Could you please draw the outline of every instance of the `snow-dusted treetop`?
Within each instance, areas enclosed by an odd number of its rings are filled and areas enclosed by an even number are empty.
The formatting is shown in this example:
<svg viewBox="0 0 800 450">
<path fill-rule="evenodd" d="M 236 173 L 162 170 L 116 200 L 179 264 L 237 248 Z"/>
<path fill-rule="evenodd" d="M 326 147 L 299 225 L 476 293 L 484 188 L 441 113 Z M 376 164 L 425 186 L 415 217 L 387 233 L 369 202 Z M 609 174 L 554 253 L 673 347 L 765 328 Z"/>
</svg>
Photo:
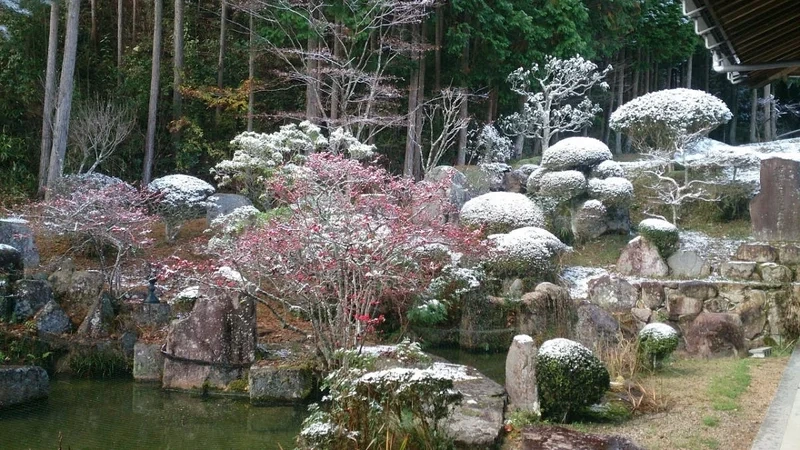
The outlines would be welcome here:
<svg viewBox="0 0 800 450">
<path fill-rule="evenodd" d="M 652 323 L 645 325 L 639 333 L 639 338 L 646 337 L 659 340 L 664 339 L 677 338 L 678 334 L 676 330 L 670 326 L 664 323 Z"/>
<path fill-rule="evenodd" d="M 558 142 L 543 152 L 541 166 L 549 170 L 555 171 L 575 169 L 587 171 L 606 160 L 611 160 L 613 157 L 609 149 L 603 142 L 593 138 L 587 137 L 569 137 Z"/>
<path fill-rule="evenodd" d="M 678 88 L 653 92 L 633 99 L 613 112 L 610 118 L 610 125 L 613 130 L 626 133 L 641 150 L 669 151 L 676 150 L 681 151 L 688 141 L 706 134 L 718 126 L 732 119 L 732 114 L 724 102 L 718 98 L 703 91 Z"/>
<path fill-rule="evenodd" d="M 506 192 L 491 192 L 474 198 L 466 202 L 460 212 L 460 220 L 467 225 L 476 226 L 486 225 L 490 232 L 506 232 L 514 229 L 528 226 L 543 227 L 545 222 L 543 213 L 537 204 L 523 194 Z"/>
</svg>

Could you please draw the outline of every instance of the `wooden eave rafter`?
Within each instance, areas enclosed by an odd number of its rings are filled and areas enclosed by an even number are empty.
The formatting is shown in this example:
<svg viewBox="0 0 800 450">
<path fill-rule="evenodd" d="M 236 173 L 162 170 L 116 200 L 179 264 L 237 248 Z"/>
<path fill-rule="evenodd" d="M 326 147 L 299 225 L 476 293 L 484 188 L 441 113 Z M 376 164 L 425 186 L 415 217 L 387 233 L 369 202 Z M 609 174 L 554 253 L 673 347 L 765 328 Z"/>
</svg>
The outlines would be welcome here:
<svg viewBox="0 0 800 450">
<path fill-rule="evenodd" d="M 684 13 L 695 21 L 695 30 L 704 40 L 707 48 L 711 51 L 714 58 L 715 70 L 728 73 L 728 78 L 735 83 L 745 81 L 752 87 L 762 86 L 775 79 L 791 76 L 800 76 L 800 2 L 796 0 L 683 0 Z"/>
</svg>

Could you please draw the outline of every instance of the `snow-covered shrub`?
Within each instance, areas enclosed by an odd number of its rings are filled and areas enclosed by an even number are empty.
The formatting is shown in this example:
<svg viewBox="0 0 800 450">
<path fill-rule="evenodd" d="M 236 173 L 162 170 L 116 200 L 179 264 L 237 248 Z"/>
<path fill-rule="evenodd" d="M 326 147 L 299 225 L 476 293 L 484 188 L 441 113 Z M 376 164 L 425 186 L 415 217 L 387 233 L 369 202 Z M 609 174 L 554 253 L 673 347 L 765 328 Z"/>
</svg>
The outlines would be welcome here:
<svg viewBox="0 0 800 450">
<path fill-rule="evenodd" d="M 340 127 L 333 131 L 328 139 L 328 150 L 333 153 L 338 154 L 347 154 L 350 158 L 358 160 L 367 160 L 372 159 L 375 155 L 376 146 L 362 143 L 358 139 L 353 136 L 351 132 Z"/>
<path fill-rule="evenodd" d="M 504 233 L 514 229 L 528 226 L 543 227 L 545 222 L 543 213 L 537 204 L 523 194 L 504 192 L 491 192 L 474 198 L 466 202 L 460 212 L 460 219 L 463 224 L 470 227 L 485 227 L 486 234 Z"/>
<path fill-rule="evenodd" d="M 570 414 L 574 413 L 599 401 L 609 387 L 609 373 L 602 363 L 589 349 L 578 343 L 564 338 L 558 338 L 544 342 L 538 351 L 536 366 L 537 385 L 543 417 L 562 422 L 567 420 Z"/>
<path fill-rule="evenodd" d="M 460 304 L 463 295 L 476 290 L 482 286 L 485 274 L 481 268 L 473 268 L 459 267 L 454 263 L 445 266 L 438 277 L 432 279 L 427 289 L 421 295 L 415 306 L 409 309 L 407 317 L 410 323 L 418 325 L 431 326 L 445 321 L 448 317 L 448 312 L 452 307 Z"/>
<path fill-rule="evenodd" d="M 614 158 L 607 146 L 601 141 L 594 138 L 586 137 L 569 137 L 558 142 L 543 152 L 541 166 L 551 171 L 570 170 L 574 169 L 578 170 L 587 171 L 604 161 Z"/>
<path fill-rule="evenodd" d="M 590 197 L 600 200 L 607 206 L 628 206 L 632 200 L 634 191 L 632 183 L 627 179 L 619 177 L 611 177 L 604 179 L 591 178 L 588 182 L 588 192 Z"/>
<path fill-rule="evenodd" d="M 486 265 L 487 270 L 498 276 L 509 278 L 535 278 L 541 280 L 547 279 L 558 271 L 560 256 L 571 248 L 561 242 L 557 237 L 546 230 L 538 227 L 525 227 L 513 230 L 509 233 L 492 235 L 487 238 L 495 244 Z"/>
<path fill-rule="evenodd" d="M 660 254 L 663 258 L 667 258 L 679 248 L 679 232 L 677 227 L 673 224 L 665 220 L 656 218 L 648 218 L 640 222 L 638 226 L 638 233 L 657 246 Z"/>
<path fill-rule="evenodd" d="M 269 177 L 273 169 L 287 162 L 298 160 L 309 154 L 324 149 L 328 144 L 328 140 L 322 135 L 319 127 L 307 121 L 282 126 L 278 132 L 268 133 L 243 132 L 235 137 L 230 143 L 235 152 L 231 159 L 221 161 L 211 171 L 220 186 L 230 186 L 252 200 L 259 201 L 262 194 L 265 179 Z M 350 146 L 343 133 L 337 143 L 339 147 Z"/>
<path fill-rule="evenodd" d="M 409 442 L 409 448 L 452 448 L 452 438 L 448 437 L 440 427 L 442 421 L 463 396 L 453 388 L 453 382 L 467 376 L 450 364 L 435 363 L 426 368 L 397 368 L 375 371 L 375 356 L 351 351 L 340 357 L 348 363 L 329 374 L 323 382 L 323 387 L 328 393 L 320 404 L 315 404 L 310 407 L 311 414 L 304 421 L 298 439 L 298 448 L 303 450 L 361 448 L 392 448 L 392 442 Z"/>
<path fill-rule="evenodd" d="M 207 246 L 210 250 L 214 251 L 222 246 L 228 245 L 230 240 L 237 234 L 243 231 L 246 227 L 255 225 L 259 217 L 262 213 L 253 206 L 242 206 L 235 209 L 230 213 L 216 217 L 210 224 L 210 231 L 214 232 L 215 236 L 210 239 Z"/>
<path fill-rule="evenodd" d="M 591 172 L 591 177 L 595 178 L 604 179 L 612 177 L 618 177 L 625 178 L 625 173 L 622 167 L 618 162 L 611 160 L 607 160 L 602 162 L 598 165 L 593 168 Z"/>
<path fill-rule="evenodd" d="M 587 180 L 582 172 L 575 170 L 564 170 L 566 171 L 550 172 L 543 175 L 539 182 L 539 195 L 563 201 L 569 200 L 586 192 L 587 186 Z"/>
<path fill-rule="evenodd" d="M 510 158 L 513 148 L 511 139 L 505 136 L 492 124 L 486 124 L 480 130 L 472 141 L 469 150 L 471 157 L 477 159 L 477 164 L 480 165 L 492 163 L 504 163 Z"/>
<path fill-rule="evenodd" d="M 616 131 L 625 133 L 639 150 L 665 160 L 671 160 L 674 153 L 682 154 L 688 143 L 705 135 L 716 127 L 729 121 L 732 115 L 725 103 L 718 98 L 703 91 L 680 88 L 657 91 L 640 96 L 619 107 L 610 117 L 610 127 Z"/>
<path fill-rule="evenodd" d="M 506 163 L 496 162 L 491 163 L 485 163 L 479 165 L 481 171 L 485 176 L 488 183 L 488 187 L 490 191 L 502 191 L 504 187 L 504 180 L 507 172 L 511 172 L 512 167 Z"/>
<path fill-rule="evenodd" d="M 155 208 L 158 214 L 164 219 L 166 226 L 166 235 L 167 241 L 172 241 L 176 236 L 182 223 L 187 220 L 202 217 L 206 214 L 207 204 L 206 199 L 216 191 L 210 184 L 198 178 L 181 174 L 172 174 L 154 180 L 146 187 L 149 191 L 158 194 L 158 199 L 155 203 Z"/>
<path fill-rule="evenodd" d="M 84 190 L 96 190 L 117 185 L 124 185 L 131 190 L 136 190 L 131 185 L 118 178 L 97 172 L 93 172 L 85 174 L 72 174 L 63 176 L 57 181 L 55 185 L 49 188 L 51 196 L 68 196 L 77 191 Z"/>
<path fill-rule="evenodd" d="M 533 195 L 539 192 L 542 177 L 549 172 L 542 167 L 538 167 L 531 172 L 526 181 L 526 193 Z"/>
<path fill-rule="evenodd" d="M 639 333 L 638 338 L 639 352 L 644 362 L 653 368 L 657 367 L 664 359 L 671 355 L 678 345 L 678 334 L 676 330 L 667 324 L 661 323 L 651 323 L 644 326 Z"/>
</svg>

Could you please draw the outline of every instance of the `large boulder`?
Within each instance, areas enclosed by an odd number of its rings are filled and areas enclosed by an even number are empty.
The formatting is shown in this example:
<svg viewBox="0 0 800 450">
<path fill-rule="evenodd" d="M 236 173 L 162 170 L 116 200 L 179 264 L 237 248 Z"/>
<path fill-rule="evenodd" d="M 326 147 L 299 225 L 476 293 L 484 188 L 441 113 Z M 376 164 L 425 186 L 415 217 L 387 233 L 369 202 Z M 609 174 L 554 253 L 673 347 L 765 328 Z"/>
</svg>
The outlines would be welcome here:
<svg viewBox="0 0 800 450">
<path fill-rule="evenodd" d="M 175 389 L 224 388 L 232 381 L 240 377 L 245 369 L 250 367 L 255 357 L 255 307 L 251 299 L 238 298 L 222 290 L 210 290 L 198 299 L 188 317 L 172 322 L 167 337 L 164 353 L 166 357 L 162 382 L 162 387 Z"/>
<path fill-rule="evenodd" d="M 112 326 L 112 322 L 115 316 L 114 307 L 112 303 L 112 299 L 109 294 L 104 293 L 98 297 L 86 316 L 78 329 L 78 334 L 94 338 L 104 338 L 109 336 Z"/>
<path fill-rule="evenodd" d="M 588 280 L 589 301 L 609 311 L 622 312 L 626 312 L 636 305 L 639 295 L 639 293 L 636 287 L 624 279 L 615 275 L 604 274 Z"/>
<path fill-rule="evenodd" d="M 100 296 L 105 284 L 104 276 L 100 271 L 88 270 L 76 270 L 71 260 L 64 260 L 58 270 L 49 275 L 48 279 L 58 301 L 72 316 L 81 317 L 85 316 L 96 300 Z"/>
<path fill-rule="evenodd" d="M 456 210 L 460 210 L 468 198 L 467 185 L 467 179 L 465 175 L 454 167 L 444 165 L 435 167 L 425 175 L 425 179 L 437 183 L 446 182 L 446 193 Z"/>
<path fill-rule="evenodd" d="M 576 208 L 571 217 L 571 230 L 576 241 L 583 242 L 594 239 L 606 232 L 609 228 L 607 221 L 607 209 L 600 200 L 591 199 L 583 202 Z"/>
<path fill-rule="evenodd" d="M 453 437 L 456 448 L 468 450 L 481 450 L 489 448 L 494 448 L 500 438 L 500 433 L 503 426 L 503 417 L 505 402 L 505 390 L 501 385 L 490 379 L 471 367 L 449 364 L 435 363 L 432 370 L 445 370 L 453 375 L 453 388 L 462 394 L 462 400 L 444 421 L 443 428 L 448 435 Z"/>
<path fill-rule="evenodd" d="M 585 302 L 577 307 L 577 315 L 578 319 L 575 328 L 575 340 L 589 348 L 598 348 L 612 346 L 616 345 L 619 341 L 620 325 L 618 321 L 612 314 L 595 304 Z"/>
<path fill-rule="evenodd" d="M 754 237 L 759 240 L 768 241 L 800 241 L 800 158 L 783 154 L 767 157 L 761 161 L 760 176 L 760 192 L 750 201 L 750 214 Z"/>
<path fill-rule="evenodd" d="M 711 272 L 711 267 L 707 260 L 701 256 L 697 251 L 691 250 L 678 250 L 667 258 L 667 263 L 673 277 L 678 278 L 703 278 L 709 276 Z"/>
<path fill-rule="evenodd" d="M 69 317 L 59 305 L 54 300 L 50 300 L 46 305 L 39 310 L 33 318 L 39 335 L 60 335 L 69 332 L 72 328 L 72 324 Z"/>
<path fill-rule="evenodd" d="M 624 275 L 647 277 L 663 277 L 667 276 L 669 272 L 669 268 L 664 260 L 661 256 L 657 246 L 641 236 L 639 236 L 630 241 L 622 251 L 616 266 L 618 272 Z"/>
<path fill-rule="evenodd" d="M 536 373 L 536 360 L 537 350 L 533 338 L 527 335 L 518 335 L 514 338 L 507 354 L 505 368 L 505 389 L 508 395 L 509 407 L 513 409 L 540 413 L 537 390 Z"/>
<path fill-rule="evenodd" d="M 0 366 L 0 409 L 21 404 L 38 399 L 45 398 L 49 395 L 49 378 L 46 371 L 42 368 L 37 366 Z"/>
<path fill-rule="evenodd" d="M 55 299 L 54 294 L 48 282 L 43 280 L 26 279 L 18 281 L 15 285 L 15 297 L 13 317 L 18 322 L 24 322 L 32 317 L 42 308 L 51 301 Z"/>
<path fill-rule="evenodd" d="M 24 264 L 21 251 L 10 245 L 0 243 L 0 276 L 7 276 L 17 280 L 22 277 L 24 270 Z"/>
<path fill-rule="evenodd" d="M 245 196 L 237 194 L 215 194 L 207 198 L 207 209 L 206 216 L 207 226 L 211 226 L 212 221 L 218 217 L 228 215 L 238 208 L 246 206 L 252 206 L 252 202 Z"/>
<path fill-rule="evenodd" d="M 521 298 L 519 309 L 516 316 L 518 333 L 533 336 L 540 341 L 555 336 L 572 334 L 574 318 L 576 314 L 575 305 L 571 299 L 569 290 L 548 282 L 544 282 L 537 285 L 533 291 L 524 294 Z"/>
<path fill-rule="evenodd" d="M 277 366 L 252 366 L 249 373 L 249 391 L 251 404 L 268 404 L 300 402 L 306 400 L 314 390 L 315 380 L 312 370 L 307 367 Z"/>
<path fill-rule="evenodd" d="M 705 357 L 726 356 L 744 356 L 746 348 L 744 338 L 743 325 L 739 315 L 730 313 L 715 313 L 703 312 L 692 321 L 685 334 L 686 350 L 691 354 Z"/>
<path fill-rule="evenodd" d="M 10 218 L 0 218 L 0 244 L 4 244 L 9 245 L 17 249 L 21 252 L 23 261 L 25 267 L 36 267 L 39 263 L 39 254 L 34 242 L 33 236 L 33 232 L 29 225 L 28 221 L 20 218 Z"/>
<path fill-rule="evenodd" d="M 498 192 L 492 192 L 473 198 L 465 203 L 460 212 L 460 221 L 468 226 L 476 227 L 485 226 L 488 234 L 499 233 L 506 233 L 514 229 L 531 226 L 536 227 L 543 227 L 545 223 L 544 215 L 540 207 L 526 196 L 518 193 Z"/>
<path fill-rule="evenodd" d="M 543 152 L 541 166 L 551 171 L 574 170 L 589 171 L 604 161 L 611 160 L 613 156 L 609 149 L 603 142 L 593 138 L 587 137 L 569 137 L 556 143 Z"/>
</svg>

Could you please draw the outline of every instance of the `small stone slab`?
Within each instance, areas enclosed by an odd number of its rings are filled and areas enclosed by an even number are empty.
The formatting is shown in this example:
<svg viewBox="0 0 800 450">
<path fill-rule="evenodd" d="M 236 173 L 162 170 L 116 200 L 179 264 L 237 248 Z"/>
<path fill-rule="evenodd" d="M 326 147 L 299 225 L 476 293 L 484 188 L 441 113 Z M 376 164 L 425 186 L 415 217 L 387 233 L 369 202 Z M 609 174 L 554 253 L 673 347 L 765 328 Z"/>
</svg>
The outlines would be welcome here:
<svg viewBox="0 0 800 450">
<path fill-rule="evenodd" d="M 538 398 L 536 372 L 536 358 L 538 351 L 533 339 L 527 335 L 516 335 L 513 340 L 506 359 L 505 370 L 506 375 L 505 386 L 511 408 L 533 412 L 539 415 L 540 411 Z"/>
<path fill-rule="evenodd" d="M 772 351 L 772 347 L 766 347 L 760 347 L 752 349 L 751 348 L 748 352 L 752 358 L 764 358 L 770 356 Z"/>
<path fill-rule="evenodd" d="M 736 280 L 758 280 L 759 276 L 755 273 L 756 267 L 756 263 L 754 262 L 728 261 L 721 264 L 720 269 L 720 274 L 725 278 Z"/>
<path fill-rule="evenodd" d="M 711 267 L 707 260 L 701 257 L 698 252 L 691 250 L 678 250 L 667 259 L 667 263 L 670 269 L 672 276 L 678 278 L 703 278 L 709 276 L 711 272 Z"/>
<path fill-rule="evenodd" d="M 21 253 L 25 267 L 36 267 L 39 263 L 39 254 L 33 239 L 33 232 L 29 225 L 28 221 L 20 218 L 2 218 L 0 221 L 0 243 L 9 245 L 18 249 Z"/>
<path fill-rule="evenodd" d="M 306 367 L 251 366 L 249 376 L 249 388 L 250 400 L 252 404 L 272 404 L 277 403 L 284 404 L 304 401 L 311 395 L 315 387 L 315 380 L 312 370 Z"/>
<path fill-rule="evenodd" d="M 768 262 L 766 263 L 759 264 L 758 269 L 761 275 L 762 280 L 766 283 L 774 283 L 776 284 L 791 283 L 793 278 L 793 273 L 788 267 L 774 263 Z"/>
<path fill-rule="evenodd" d="M 773 262 L 777 260 L 778 256 L 778 250 L 769 244 L 747 243 L 742 243 L 739 247 L 734 255 L 735 259 L 742 261 L 769 262 Z"/>
<path fill-rule="evenodd" d="M 164 363 L 164 357 L 161 351 L 162 344 L 149 344 L 141 342 L 137 342 L 134 346 L 133 375 L 135 381 L 142 382 L 161 382 Z"/>
</svg>

